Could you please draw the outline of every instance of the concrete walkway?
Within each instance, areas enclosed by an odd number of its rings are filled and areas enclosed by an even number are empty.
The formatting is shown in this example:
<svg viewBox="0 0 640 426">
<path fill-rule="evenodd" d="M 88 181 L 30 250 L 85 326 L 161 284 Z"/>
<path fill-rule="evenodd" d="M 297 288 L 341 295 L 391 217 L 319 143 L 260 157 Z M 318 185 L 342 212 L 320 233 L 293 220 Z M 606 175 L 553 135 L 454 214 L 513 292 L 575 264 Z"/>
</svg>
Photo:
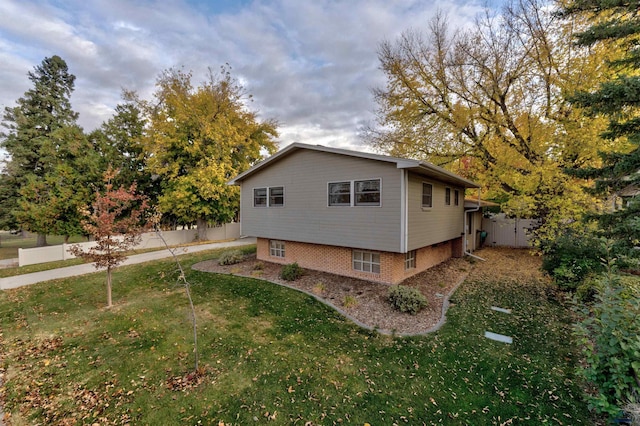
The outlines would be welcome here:
<svg viewBox="0 0 640 426">
<path fill-rule="evenodd" d="M 12 289 L 45 281 L 82 275 L 99 271 L 90 263 L 20 275 L 4 278 L 0 278 L 0 290 Z M 176 255 L 192 253 L 214 249 L 238 247 L 257 243 L 255 238 L 244 238 L 228 242 L 203 244 L 199 245 L 180 247 L 174 249 Z M 126 265 L 137 264 L 173 256 L 167 249 L 135 255 L 129 256 L 127 260 L 120 265 Z"/>
</svg>

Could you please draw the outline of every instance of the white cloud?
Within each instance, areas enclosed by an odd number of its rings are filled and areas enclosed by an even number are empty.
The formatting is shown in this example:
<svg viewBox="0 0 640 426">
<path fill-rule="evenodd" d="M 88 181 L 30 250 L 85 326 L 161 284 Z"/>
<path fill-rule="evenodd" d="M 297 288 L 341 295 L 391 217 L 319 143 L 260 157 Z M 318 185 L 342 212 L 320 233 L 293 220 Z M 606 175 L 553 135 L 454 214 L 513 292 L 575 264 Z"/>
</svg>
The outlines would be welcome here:
<svg viewBox="0 0 640 426">
<path fill-rule="evenodd" d="M 382 40 L 393 40 L 407 28 L 423 28 L 438 9 L 449 12 L 452 25 L 467 25 L 480 10 L 477 2 L 456 4 L 451 1 L 430 2 L 419 0 L 344 0 L 340 1 L 256 0 L 231 8 L 228 3 L 184 1 L 71 0 L 63 3 L 50 0 L 2 0 L 0 6 L 0 104 L 11 105 L 29 86 L 26 73 L 48 56 L 58 54 L 64 58 L 77 79 L 72 101 L 86 130 L 91 130 L 109 117 L 119 100 L 122 88 L 136 90 L 144 98 L 151 98 L 156 77 L 164 69 L 175 66 L 193 70 L 195 82 L 204 80 L 209 66 L 216 70 L 221 64 L 230 63 L 233 73 L 255 97 L 251 108 L 259 110 L 261 117 L 279 120 L 282 144 L 296 141 L 344 147 L 357 147 L 361 142 L 357 134 L 373 116 L 374 104 L 370 89 L 386 83 L 378 66 L 376 48 Z"/>
</svg>

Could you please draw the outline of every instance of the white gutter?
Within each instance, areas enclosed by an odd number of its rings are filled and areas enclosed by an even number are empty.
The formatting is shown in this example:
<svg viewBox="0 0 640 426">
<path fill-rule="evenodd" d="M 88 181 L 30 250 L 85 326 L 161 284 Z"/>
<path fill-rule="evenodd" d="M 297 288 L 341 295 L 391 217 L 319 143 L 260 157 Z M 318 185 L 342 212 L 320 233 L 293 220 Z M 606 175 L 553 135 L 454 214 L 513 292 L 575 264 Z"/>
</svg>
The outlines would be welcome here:
<svg viewBox="0 0 640 426">
<path fill-rule="evenodd" d="M 478 188 L 478 202 L 477 206 L 472 209 L 464 211 L 464 229 L 463 234 L 464 238 L 463 245 L 463 254 L 474 258 L 482 261 L 486 261 L 486 259 L 480 257 L 473 254 L 468 251 L 467 246 L 467 213 L 480 211 L 481 207 L 481 188 Z"/>
</svg>

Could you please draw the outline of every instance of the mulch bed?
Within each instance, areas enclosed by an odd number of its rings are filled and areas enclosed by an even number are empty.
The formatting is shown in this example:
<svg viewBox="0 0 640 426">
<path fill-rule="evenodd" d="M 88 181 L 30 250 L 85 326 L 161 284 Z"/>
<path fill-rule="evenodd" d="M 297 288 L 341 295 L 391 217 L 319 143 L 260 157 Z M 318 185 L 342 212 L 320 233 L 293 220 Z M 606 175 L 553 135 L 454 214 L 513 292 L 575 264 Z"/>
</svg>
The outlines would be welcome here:
<svg viewBox="0 0 640 426">
<path fill-rule="evenodd" d="M 232 265 L 219 265 L 217 259 L 197 263 L 192 268 L 201 271 L 235 275 L 266 280 L 306 292 L 339 311 L 362 326 L 377 330 L 383 333 L 403 335 L 421 334 L 433 331 L 439 327 L 444 319 L 443 305 L 448 303 L 448 297 L 467 276 L 473 265 L 463 259 L 451 259 L 404 281 L 403 285 L 418 288 L 428 300 L 428 306 L 415 315 L 398 312 L 387 302 L 389 285 L 383 284 L 316 271 L 306 270 L 302 277 L 294 281 L 286 281 L 279 278 L 282 265 L 256 260 L 255 255 L 250 255 L 240 263 Z"/>
</svg>

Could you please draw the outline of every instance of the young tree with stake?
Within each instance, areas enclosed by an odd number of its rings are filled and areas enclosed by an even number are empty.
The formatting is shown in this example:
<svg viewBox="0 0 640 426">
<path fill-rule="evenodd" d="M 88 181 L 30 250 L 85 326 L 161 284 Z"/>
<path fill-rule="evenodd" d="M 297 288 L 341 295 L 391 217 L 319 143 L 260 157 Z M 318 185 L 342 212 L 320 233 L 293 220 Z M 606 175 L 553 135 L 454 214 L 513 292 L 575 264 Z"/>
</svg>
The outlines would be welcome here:
<svg viewBox="0 0 640 426">
<path fill-rule="evenodd" d="M 84 219 L 82 223 L 84 230 L 95 238 L 95 245 L 86 250 L 78 245 L 72 246 L 69 250 L 72 254 L 89 260 L 95 263 L 96 269 L 106 268 L 107 274 L 107 308 L 112 307 L 112 270 L 127 259 L 126 252 L 134 247 L 140 242 L 142 233 L 150 229 L 150 222 L 147 214 L 150 210 L 146 196 L 137 193 L 135 183 L 128 188 L 121 187 L 114 189 L 112 181 L 118 172 L 110 168 L 104 173 L 105 189 L 104 193 L 97 192 L 91 208 L 83 211 Z"/>
</svg>

